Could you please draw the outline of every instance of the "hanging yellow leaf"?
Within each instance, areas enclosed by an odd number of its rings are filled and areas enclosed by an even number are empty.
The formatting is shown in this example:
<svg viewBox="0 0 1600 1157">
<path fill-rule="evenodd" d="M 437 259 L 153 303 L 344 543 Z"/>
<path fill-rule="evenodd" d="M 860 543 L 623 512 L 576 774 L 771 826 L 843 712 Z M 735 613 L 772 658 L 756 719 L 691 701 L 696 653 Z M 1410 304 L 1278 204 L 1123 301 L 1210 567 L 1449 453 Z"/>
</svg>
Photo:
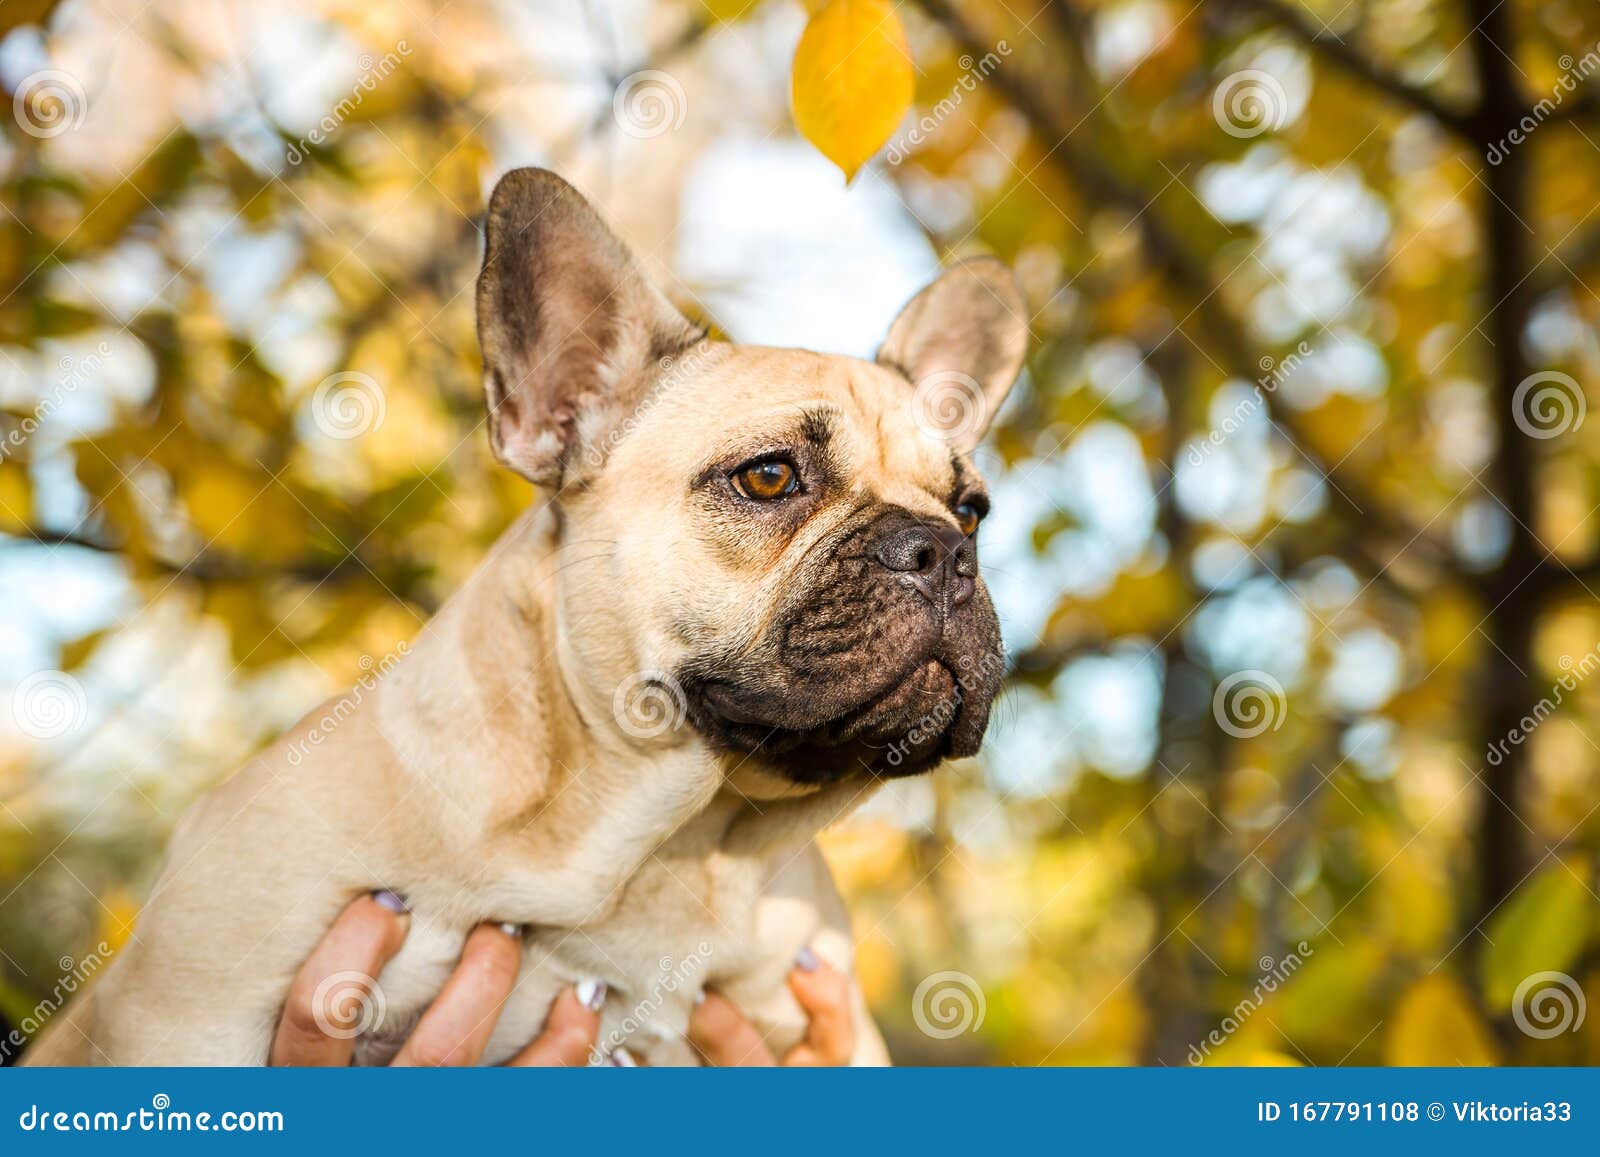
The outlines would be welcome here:
<svg viewBox="0 0 1600 1157">
<path fill-rule="evenodd" d="M 912 102 L 914 90 L 913 68 L 903 29 L 893 6 L 885 0 L 830 0 L 809 22 L 798 44 L 793 66 L 792 97 L 796 125 L 800 132 L 843 171 L 848 182 L 890 137 Z"/>
<path fill-rule="evenodd" d="M 1490 1066 L 1498 1063 L 1494 1042 L 1473 1008 L 1466 990 L 1450 976 L 1438 973 L 1419 980 L 1404 994 L 1388 1026 L 1385 1049 L 1385 1063 L 1397 1066 Z"/>
<path fill-rule="evenodd" d="M 1590 868 L 1587 860 L 1577 859 L 1545 869 L 1521 887 L 1486 926 L 1489 945 L 1485 951 L 1483 974 L 1486 1000 L 1492 1009 L 1510 1009 L 1519 987 L 1530 977 L 1543 972 L 1560 972 L 1569 969 L 1585 945 L 1595 924 L 1592 898 L 1586 883 Z"/>
</svg>

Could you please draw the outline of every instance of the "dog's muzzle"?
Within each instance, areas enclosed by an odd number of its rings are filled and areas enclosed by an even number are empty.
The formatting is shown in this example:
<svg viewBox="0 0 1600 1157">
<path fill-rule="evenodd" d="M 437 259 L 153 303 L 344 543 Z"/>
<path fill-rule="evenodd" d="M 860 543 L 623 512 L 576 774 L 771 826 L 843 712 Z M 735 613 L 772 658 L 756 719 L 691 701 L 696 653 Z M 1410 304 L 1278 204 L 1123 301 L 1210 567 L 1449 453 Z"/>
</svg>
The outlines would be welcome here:
<svg viewBox="0 0 1600 1157">
<path fill-rule="evenodd" d="M 927 770 L 942 759 L 976 754 L 1004 671 L 998 624 L 979 576 L 975 545 L 956 530 L 890 507 L 843 536 L 800 597 L 791 599 L 757 647 L 739 659 L 693 665 L 683 676 L 693 724 L 717 746 L 761 758 L 798 783 L 826 783 L 857 771 L 895 777 Z"/>
</svg>

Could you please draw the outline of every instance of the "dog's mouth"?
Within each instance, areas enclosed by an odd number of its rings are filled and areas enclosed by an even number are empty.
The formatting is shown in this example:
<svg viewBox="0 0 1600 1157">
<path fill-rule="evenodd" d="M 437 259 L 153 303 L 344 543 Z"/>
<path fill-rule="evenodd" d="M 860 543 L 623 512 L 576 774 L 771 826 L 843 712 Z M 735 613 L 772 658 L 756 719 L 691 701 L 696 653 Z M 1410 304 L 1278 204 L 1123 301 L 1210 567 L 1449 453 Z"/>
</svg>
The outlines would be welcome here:
<svg viewBox="0 0 1600 1157">
<path fill-rule="evenodd" d="M 791 780 L 822 785 L 858 771 L 889 778 L 921 773 L 944 759 L 975 754 L 986 727 L 992 688 L 956 671 L 941 658 L 928 658 L 883 690 L 822 720 L 800 722 L 792 696 L 735 681 L 711 680 L 698 685 L 690 697 L 691 714 L 698 728 L 719 746 L 759 756 L 778 765 Z"/>
</svg>

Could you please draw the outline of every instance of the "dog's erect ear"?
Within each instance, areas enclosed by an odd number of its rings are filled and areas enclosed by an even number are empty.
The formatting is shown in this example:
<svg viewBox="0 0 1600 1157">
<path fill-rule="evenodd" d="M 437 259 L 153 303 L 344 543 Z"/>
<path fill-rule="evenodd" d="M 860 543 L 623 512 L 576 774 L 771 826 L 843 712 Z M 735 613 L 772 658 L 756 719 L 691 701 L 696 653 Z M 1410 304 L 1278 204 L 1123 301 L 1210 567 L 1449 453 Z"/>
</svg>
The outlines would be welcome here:
<svg viewBox="0 0 1600 1157">
<path fill-rule="evenodd" d="M 876 360 L 904 373 L 918 390 L 914 404 L 959 450 L 968 451 L 976 445 L 1019 374 L 1027 347 L 1029 326 L 1026 303 L 1010 270 L 995 258 L 973 258 L 952 266 L 908 303 L 894 321 Z"/>
<path fill-rule="evenodd" d="M 637 406 L 653 364 L 699 339 L 699 333 L 658 291 L 580 193 L 550 171 L 525 167 L 505 174 L 494 189 L 487 212 L 485 258 L 477 284 L 477 324 L 484 362 L 491 445 L 500 461 L 537 484 L 558 488 L 586 447 L 590 462 L 598 462 L 603 438 Z"/>
</svg>

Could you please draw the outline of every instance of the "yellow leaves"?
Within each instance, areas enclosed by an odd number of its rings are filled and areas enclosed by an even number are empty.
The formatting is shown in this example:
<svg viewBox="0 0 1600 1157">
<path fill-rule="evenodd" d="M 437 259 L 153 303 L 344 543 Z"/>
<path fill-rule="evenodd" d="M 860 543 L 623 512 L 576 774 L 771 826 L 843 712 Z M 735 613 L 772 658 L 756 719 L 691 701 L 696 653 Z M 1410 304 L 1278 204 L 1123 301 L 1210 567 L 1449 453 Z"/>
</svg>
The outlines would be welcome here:
<svg viewBox="0 0 1600 1157">
<path fill-rule="evenodd" d="M 0 532 L 15 534 L 21 532 L 28 524 L 31 507 L 31 484 L 25 465 L 16 461 L 0 461 Z"/>
<path fill-rule="evenodd" d="M 1488 924 L 1486 931 L 1490 944 L 1485 951 L 1483 973 L 1486 1000 L 1491 1008 L 1509 1010 L 1522 984 L 1539 973 L 1565 971 L 1571 967 L 1594 927 L 1593 902 L 1586 881 L 1590 868 L 1586 861 L 1578 860 L 1545 869 L 1521 887 Z"/>
<path fill-rule="evenodd" d="M 1416 981 L 1402 997 L 1388 1026 L 1385 1047 L 1385 1063 L 1400 1066 L 1490 1066 L 1498 1063 L 1497 1051 L 1491 1036 L 1473 1009 L 1469 995 L 1460 983 L 1442 972 Z"/>
<path fill-rule="evenodd" d="M 811 18 L 799 42 L 793 64 L 792 97 L 796 125 L 800 132 L 843 171 L 848 182 L 889 138 L 911 104 L 914 92 L 914 73 L 904 31 L 892 5 L 884 0 L 831 0 Z"/>
</svg>

